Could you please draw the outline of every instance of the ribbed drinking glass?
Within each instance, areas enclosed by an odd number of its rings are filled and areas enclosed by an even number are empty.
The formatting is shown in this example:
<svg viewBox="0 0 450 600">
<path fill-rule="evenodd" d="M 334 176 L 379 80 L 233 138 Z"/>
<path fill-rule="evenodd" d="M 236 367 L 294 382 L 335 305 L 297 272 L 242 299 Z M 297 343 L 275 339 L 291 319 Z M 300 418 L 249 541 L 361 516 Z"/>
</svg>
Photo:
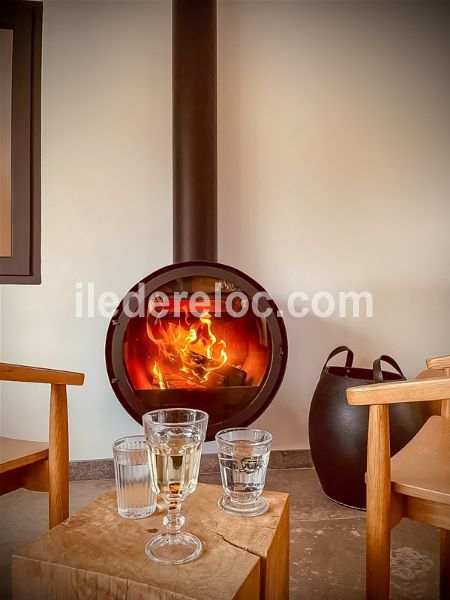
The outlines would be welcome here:
<svg viewBox="0 0 450 600">
<path fill-rule="evenodd" d="M 148 447 L 144 436 L 139 435 L 120 438 L 113 443 L 113 450 L 117 497 L 118 514 L 124 518 L 137 519 L 147 517 L 153 513 L 156 507 L 156 495 L 152 489 Z"/>
</svg>

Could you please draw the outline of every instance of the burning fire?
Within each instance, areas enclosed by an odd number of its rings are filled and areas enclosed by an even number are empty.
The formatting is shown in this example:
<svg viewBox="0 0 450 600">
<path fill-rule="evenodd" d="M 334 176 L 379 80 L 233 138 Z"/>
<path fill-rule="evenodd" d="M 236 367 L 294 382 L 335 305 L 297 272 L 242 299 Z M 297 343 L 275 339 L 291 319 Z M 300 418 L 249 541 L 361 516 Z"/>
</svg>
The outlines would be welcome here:
<svg viewBox="0 0 450 600">
<path fill-rule="evenodd" d="M 212 319 L 209 313 L 205 311 L 195 323 L 190 324 L 185 316 L 185 323 L 176 323 L 166 320 L 158 319 L 152 324 L 147 320 L 147 333 L 152 342 L 158 347 L 159 357 L 155 360 L 151 370 L 160 389 L 190 385 L 205 387 L 212 383 L 213 373 L 218 373 L 227 364 L 226 341 L 217 338 L 212 329 Z"/>
<path fill-rule="evenodd" d="M 155 361 L 154 364 L 152 371 L 153 373 L 156 377 L 157 378 L 160 389 L 165 389 L 165 385 L 163 377 L 160 369 L 159 369 L 157 361 Z"/>
</svg>

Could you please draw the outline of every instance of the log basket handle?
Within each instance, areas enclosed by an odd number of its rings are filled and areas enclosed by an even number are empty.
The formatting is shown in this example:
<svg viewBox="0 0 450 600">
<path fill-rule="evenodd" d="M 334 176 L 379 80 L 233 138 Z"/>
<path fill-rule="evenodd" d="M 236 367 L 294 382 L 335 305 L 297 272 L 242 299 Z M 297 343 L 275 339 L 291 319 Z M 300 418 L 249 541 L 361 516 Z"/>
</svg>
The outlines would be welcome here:
<svg viewBox="0 0 450 600">
<path fill-rule="evenodd" d="M 382 383 L 384 380 L 381 364 L 382 361 L 387 363 L 396 369 L 403 379 L 406 379 L 400 367 L 396 361 L 391 357 L 387 355 L 383 355 L 374 361 L 373 366 L 373 375 L 375 383 Z"/>
<path fill-rule="evenodd" d="M 351 349 L 346 346 L 339 346 L 332 351 L 327 358 L 323 367 L 322 372 L 325 370 L 328 364 L 329 360 L 338 354 L 339 354 L 345 351 L 347 352 L 347 355 L 345 363 L 345 367 L 350 369 L 353 363 L 354 354 Z"/>
</svg>

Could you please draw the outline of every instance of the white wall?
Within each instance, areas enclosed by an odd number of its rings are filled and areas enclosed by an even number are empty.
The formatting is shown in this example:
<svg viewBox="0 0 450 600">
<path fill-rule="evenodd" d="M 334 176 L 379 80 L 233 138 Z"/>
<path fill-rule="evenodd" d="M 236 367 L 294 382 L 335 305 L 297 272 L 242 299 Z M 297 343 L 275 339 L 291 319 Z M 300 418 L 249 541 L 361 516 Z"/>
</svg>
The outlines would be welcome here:
<svg viewBox="0 0 450 600">
<path fill-rule="evenodd" d="M 258 423 L 273 431 L 277 448 L 307 448 L 307 416 L 311 396 L 326 353 L 340 343 L 353 347 L 358 364 L 368 364 L 381 353 L 394 354 L 410 377 L 422 368 L 424 357 L 448 352 L 450 284 L 450 200 L 449 41 L 441 8 L 431 3 L 225 2 L 219 4 L 219 253 L 222 261 L 242 268 L 262 283 L 284 309 L 289 293 L 298 288 L 312 295 L 315 291 L 368 290 L 374 295 L 374 318 L 286 319 L 291 348 L 287 376 L 277 397 Z M 139 430 L 114 397 L 107 381 L 103 356 L 106 319 L 75 319 L 75 281 L 94 281 L 98 292 L 109 289 L 121 294 L 145 274 L 171 261 L 171 106 L 170 5 L 166 2 L 45 3 L 44 21 L 43 110 L 43 285 L 3 287 L 1 360 L 86 371 L 85 388 L 70 391 L 71 458 L 109 457 L 113 438 Z M 47 420 L 47 393 L 39 385 L 33 393 L 19 385 L 3 386 L 3 433 L 45 439 Z"/>
<path fill-rule="evenodd" d="M 273 431 L 280 447 L 307 447 L 307 409 L 325 357 L 331 348 L 344 343 L 354 348 L 356 361 L 367 364 L 382 353 L 394 354 L 410 377 L 422 370 L 425 357 L 449 352 L 450 310 L 450 115 L 450 43 L 448 11 L 431 3 L 297 2 L 222 2 L 221 7 L 219 115 L 220 213 L 221 259 L 249 271 L 268 288 L 283 307 L 291 290 L 299 288 L 311 294 L 319 290 L 370 290 L 374 296 L 374 319 L 287 319 L 290 352 L 288 372 L 278 397 L 259 422 Z"/>
</svg>

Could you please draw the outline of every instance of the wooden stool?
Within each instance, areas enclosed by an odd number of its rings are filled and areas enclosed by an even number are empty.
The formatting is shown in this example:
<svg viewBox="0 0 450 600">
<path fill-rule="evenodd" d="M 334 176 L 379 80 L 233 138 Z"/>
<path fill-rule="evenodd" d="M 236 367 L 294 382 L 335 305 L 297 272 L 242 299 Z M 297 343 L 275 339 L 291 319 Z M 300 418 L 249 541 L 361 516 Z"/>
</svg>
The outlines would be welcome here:
<svg viewBox="0 0 450 600">
<path fill-rule="evenodd" d="M 264 493 L 270 504 L 269 512 L 258 517 L 242 518 L 228 515 L 218 507 L 217 502 L 224 490 L 220 486 L 199 484 L 197 491 L 186 499 L 183 509 L 186 519 L 185 529 L 199 537 L 204 545 L 203 554 L 195 561 L 182 565 L 159 565 L 149 560 L 144 552 L 145 542 L 163 527 L 164 504 L 160 502 L 156 514 L 141 520 L 123 519 L 117 515 L 115 490 L 110 491 L 64 523 L 58 526 L 13 556 L 13 595 L 16 600 L 89 598 L 140 600 L 146 599 L 157 600 L 231 600 L 287 600 L 289 583 L 289 511 L 287 494 L 275 492 Z"/>
</svg>

